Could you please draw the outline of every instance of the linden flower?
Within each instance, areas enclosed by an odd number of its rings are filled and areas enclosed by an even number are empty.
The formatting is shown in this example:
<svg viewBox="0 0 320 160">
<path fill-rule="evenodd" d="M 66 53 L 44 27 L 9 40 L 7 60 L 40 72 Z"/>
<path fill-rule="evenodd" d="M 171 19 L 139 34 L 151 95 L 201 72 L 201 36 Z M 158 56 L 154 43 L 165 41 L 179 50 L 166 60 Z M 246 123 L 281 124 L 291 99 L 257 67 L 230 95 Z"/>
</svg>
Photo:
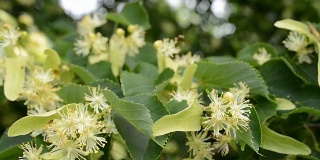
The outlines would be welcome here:
<svg viewBox="0 0 320 160">
<path fill-rule="evenodd" d="M 11 45 L 13 46 L 16 45 L 20 36 L 20 31 L 19 33 L 18 29 L 14 29 L 14 28 L 7 24 L 4 24 L 3 27 L 2 31 L 0 31 L 0 47 L 5 47 Z"/>
<path fill-rule="evenodd" d="M 88 155 L 89 154 L 81 149 L 81 145 L 79 141 L 77 140 L 67 140 L 59 146 L 57 148 L 53 149 L 52 153 L 53 155 L 57 155 L 62 156 L 59 158 L 69 160 L 81 159 L 85 160 L 85 157 L 83 157 Z"/>
<path fill-rule="evenodd" d="M 188 51 L 188 54 L 184 55 L 181 56 L 177 55 L 174 60 L 179 66 L 186 67 L 199 61 L 200 61 L 200 56 L 195 54 L 193 56 L 190 51 L 189 53 Z"/>
<path fill-rule="evenodd" d="M 238 82 L 237 84 L 234 84 L 235 87 L 229 89 L 230 92 L 234 95 L 238 95 L 237 100 L 241 102 L 245 100 L 246 97 L 250 97 L 249 96 L 250 89 L 246 83 L 242 82 Z"/>
<path fill-rule="evenodd" d="M 255 59 L 259 65 L 262 65 L 271 59 L 271 54 L 268 53 L 265 48 L 259 48 L 259 49 L 258 53 L 254 53 L 253 55 L 253 59 Z"/>
<path fill-rule="evenodd" d="M 312 62 L 311 58 L 310 57 L 313 51 L 313 49 L 306 48 L 309 44 L 308 40 L 306 36 L 297 32 L 290 32 L 289 35 L 286 40 L 283 41 L 285 47 L 292 51 L 294 51 L 297 53 L 298 61 L 300 64 L 305 62 L 306 63 L 311 64 Z"/>
<path fill-rule="evenodd" d="M 215 147 L 213 148 L 219 148 L 218 152 L 221 152 L 221 155 L 224 156 L 229 152 L 229 149 L 228 144 L 231 142 L 232 138 L 228 136 L 224 135 L 220 135 L 216 138 L 217 142 L 214 142 L 213 146 Z"/>
<path fill-rule="evenodd" d="M 27 72 L 26 80 L 23 89 L 21 93 L 21 99 L 25 99 L 26 100 L 25 104 L 28 105 L 29 113 L 40 113 L 44 110 L 45 111 L 50 111 L 60 107 L 60 102 L 62 101 L 59 96 L 55 93 L 59 88 L 54 87 L 54 76 L 51 70 L 44 71 L 42 67 L 37 66 L 30 71 L 32 72 Z M 44 108 L 42 109 L 38 108 L 40 107 Z"/>
<path fill-rule="evenodd" d="M 92 42 L 92 47 L 94 55 L 95 54 L 103 54 L 107 52 L 107 44 L 108 38 L 102 36 L 101 33 L 96 33 L 98 34 L 94 35 Z"/>
<path fill-rule="evenodd" d="M 143 28 L 138 26 L 139 25 L 130 25 L 128 26 L 128 30 L 130 34 L 126 39 L 125 44 L 125 45 L 127 49 L 127 51 L 126 51 L 129 56 L 133 56 L 137 54 L 138 53 L 138 49 L 144 46 L 145 44 L 145 32 Z"/>
<path fill-rule="evenodd" d="M 77 54 L 79 56 L 85 56 L 89 55 L 91 46 L 91 41 L 89 37 L 85 36 L 83 38 L 82 36 L 79 40 L 78 38 L 74 44 L 75 48 L 74 47 L 75 54 Z"/>
<path fill-rule="evenodd" d="M 89 89 L 90 93 L 90 95 L 86 94 L 85 95 L 84 99 L 89 102 L 90 107 L 94 108 L 94 112 L 98 114 L 99 114 L 101 110 L 102 112 L 106 111 L 109 111 L 110 106 L 105 102 L 107 101 L 104 96 L 100 91 L 100 88 L 93 87 Z"/>
<path fill-rule="evenodd" d="M 202 132 L 198 133 L 192 132 L 191 135 L 187 135 L 187 137 L 188 141 L 187 141 L 186 145 L 189 146 L 189 152 L 191 152 L 193 156 L 193 159 L 202 160 L 206 158 L 208 159 L 212 159 L 214 154 L 213 150 L 215 149 L 211 144 L 210 142 L 204 142 L 210 139 L 210 137 L 207 137 L 207 132 Z"/>
<path fill-rule="evenodd" d="M 99 147 L 97 146 L 104 147 L 105 143 L 107 143 L 106 139 L 103 137 L 97 136 L 100 134 L 106 133 L 101 131 L 102 127 L 101 127 L 98 125 L 91 125 L 91 127 L 87 128 L 85 131 L 80 134 L 79 140 L 81 144 L 85 146 L 87 152 L 92 153 L 97 153 L 99 149 Z"/>
<path fill-rule="evenodd" d="M 306 63 L 310 64 L 312 63 L 311 54 L 312 54 L 314 50 L 313 49 L 305 48 L 298 51 L 300 52 L 297 52 L 298 60 L 298 62 L 301 64 L 305 62 Z"/>
<path fill-rule="evenodd" d="M 162 40 L 158 40 L 154 42 L 154 45 L 157 50 L 157 53 L 160 54 L 164 54 L 165 56 L 172 57 L 176 54 L 178 54 L 180 52 L 180 48 L 176 47 L 177 41 L 172 39 L 170 39 L 166 38 Z"/>
<path fill-rule="evenodd" d="M 106 21 L 104 17 L 104 15 L 97 14 L 90 15 L 88 15 L 84 17 L 79 21 L 78 26 L 78 33 L 82 35 L 83 36 L 93 32 L 96 27 L 99 27 L 106 23 Z"/>
<path fill-rule="evenodd" d="M 290 32 L 286 40 L 283 41 L 284 44 L 286 48 L 290 49 L 289 50 L 297 52 L 298 51 L 303 48 L 305 48 L 308 44 L 306 36 L 297 32 Z"/>
<path fill-rule="evenodd" d="M 104 120 L 104 128 L 105 132 L 109 134 L 109 135 L 113 134 L 117 134 L 118 132 L 110 114 L 106 114 L 108 115 L 105 115 Z"/>
<path fill-rule="evenodd" d="M 190 90 L 184 91 L 182 88 L 178 87 L 177 91 L 173 91 L 171 94 L 174 100 L 181 102 L 181 101 L 186 100 L 189 106 L 192 105 L 195 99 L 198 98 L 198 94 L 197 90 L 193 89 L 195 90 Z"/>
<path fill-rule="evenodd" d="M 38 149 L 35 147 L 34 147 L 33 143 L 26 143 L 24 144 L 20 146 L 19 146 L 23 151 L 23 156 L 21 157 L 19 157 L 19 159 L 24 160 L 41 160 L 40 155 L 43 149 L 43 148 L 42 144 Z"/>
</svg>

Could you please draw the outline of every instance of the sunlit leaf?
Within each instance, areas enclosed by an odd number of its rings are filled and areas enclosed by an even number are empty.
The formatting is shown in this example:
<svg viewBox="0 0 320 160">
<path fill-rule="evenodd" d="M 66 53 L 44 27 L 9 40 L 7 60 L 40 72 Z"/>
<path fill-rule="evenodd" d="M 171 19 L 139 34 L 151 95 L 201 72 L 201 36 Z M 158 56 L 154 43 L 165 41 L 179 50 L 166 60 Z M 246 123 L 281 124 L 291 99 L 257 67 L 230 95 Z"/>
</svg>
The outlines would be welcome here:
<svg viewBox="0 0 320 160">
<path fill-rule="evenodd" d="M 51 49 L 46 49 L 44 52 L 45 55 L 47 55 L 45 60 L 44 63 L 44 68 L 45 70 L 49 69 L 54 70 L 59 70 L 59 68 L 61 64 L 60 56 L 59 55 L 55 50 Z"/>
<path fill-rule="evenodd" d="M 6 98 L 12 101 L 16 100 L 19 97 L 22 90 L 25 79 L 25 68 L 27 63 L 27 59 L 26 57 L 16 56 L 18 57 L 9 58 L 5 58 L 5 72 L 6 72 L 5 76 L 4 87 L 4 91 Z"/>
<path fill-rule="evenodd" d="M 68 104 L 58 109 L 44 113 L 35 115 L 30 115 L 22 118 L 18 120 L 12 124 L 8 131 L 8 136 L 11 137 L 29 134 L 29 133 L 33 131 L 38 130 L 44 129 L 44 128 L 48 122 L 49 123 L 51 120 L 60 118 L 60 115 L 57 113 L 60 111 L 64 111 L 71 107 L 71 108 L 75 108 L 76 106 L 76 104 Z"/>
<path fill-rule="evenodd" d="M 154 136 L 158 136 L 177 131 L 197 131 L 201 129 L 200 117 L 202 113 L 202 109 L 200 107 L 197 103 L 198 102 L 194 102 L 193 105 L 180 112 L 173 114 L 167 115 L 163 117 L 154 123 L 153 128 L 153 134 Z"/>
</svg>

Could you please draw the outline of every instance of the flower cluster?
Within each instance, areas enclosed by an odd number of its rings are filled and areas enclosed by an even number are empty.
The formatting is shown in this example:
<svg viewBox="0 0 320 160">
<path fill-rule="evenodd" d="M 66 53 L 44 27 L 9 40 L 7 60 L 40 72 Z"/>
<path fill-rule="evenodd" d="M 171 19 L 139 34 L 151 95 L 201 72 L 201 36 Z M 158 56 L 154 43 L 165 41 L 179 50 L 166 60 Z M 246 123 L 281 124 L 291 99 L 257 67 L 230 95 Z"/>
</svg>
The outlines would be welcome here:
<svg viewBox="0 0 320 160">
<path fill-rule="evenodd" d="M 10 25 L 5 23 L 3 26 L 3 27 L 0 31 L 0 47 L 5 47 L 11 45 L 11 46 L 15 46 L 18 42 L 20 35 L 20 34 L 19 30 L 11 26 Z"/>
<path fill-rule="evenodd" d="M 154 42 L 154 45 L 157 50 L 158 55 L 159 54 L 163 54 L 168 57 L 175 57 L 173 56 L 179 53 L 181 49 L 178 47 L 176 47 L 176 44 L 179 42 L 175 39 L 172 39 L 166 38 L 162 40 L 158 40 Z"/>
<path fill-rule="evenodd" d="M 258 64 L 261 65 L 262 65 L 271 59 L 271 54 L 268 53 L 265 48 L 261 47 L 263 48 L 259 48 L 258 51 L 258 53 L 254 53 L 252 58 L 257 61 Z"/>
<path fill-rule="evenodd" d="M 220 97 L 217 90 L 212 90 L 208 95 L 211 102 L 208 107 L 204 107 L 205 115 L 203 118 L 202 124 L 204 128 L 203 132 L 197 133 L 192 133 L 192 136 L 188 136 L 188 140 L 187 144 L 192 152 L 194 158 L 198 157 L 202 157 L 202 159 L 210 157 L 212 153 L 210 152 L 213 150 L 218 150 L 222 155 L 226 155 L 229 151 L 228 145 L 232 140 L 236 138 L 236 132 L 239 130 L 247 130 L 250 121 L 249 117 L 251 105 L 250 105 L 248 100 L 244 99 L 249 95 L 249 89 L 247 85 L 243 82 L 239 82 L 234 88 L 230 88 L 228 92 L 224 92 Z M 209 142 L 204 142 L 211 138 L 213 138 L 217 141 L 212 144 Z M 206 137 L 208 131 L 212 131 L 212 137 Z M 196 146 L 203 146 L 201 147 L 194 147 Z"/>
<path fill-rule="evenodd" d="M 55 87 L 55 76 L 50 69 L 46 71 L 41 67 L 40 66 L 36 66 L 31 69 L 30 68 L 30 72 L 27 72 L 25 83 L 22 91 L 20 99 L 22 99 L 26 100 L 25 104 L 27 105 L 28 109 L 28 114 L 31 115 L 42 113 L 56 109 L 60 107 L 60 102 L 62 101 L 59 96 L 55 93 L 60 88 Z"/>
<path fill-rule="evenodd" d="M 313 49 L 312 48 L 308 48 L 308 46 L 310 43 L 307 37 L 304 35 L 300 33 L 292 31 L 293 32 L 290 32 L 286 40 L 283 41 L 284 44 L 287 49 L 288 47 L 288 50 L 293 51 L 297 53 L 298 61 L 300 64 L 306 62 L 304 63 L 312 64 L 311 55 L 313 51 Z"/>
<path fill-rule="evenodd" d="M 66 159 L 70 160 L 79 159 L 85 159 L 86 156 L 92 153 L 97 153 L 100 149 L 100 147 L 104 147 L 107 142 L 105 136 L 118 133 L 110 113 L 111 106 L 107 105 L 106 100 L 99 88 L 91 88 L 90 93 L 91 95 L 86 94 L 85 96 L 86 104 L 79 103 L 74 106 L 76 107 L 69 106 L 58 112 L 60 119 L 54 119 L 48 123 L 42 133 L 45 142 L 49 143 L 48 149 L 50 149 L 50 152 L 40 155 L 42 149 L 36 150 L 28 144 L 24 144 L 21 148 L 25 150 L 23 157 L 40 157 L 45 156 L 53 157 L 56 159 Z M 93 111 L 89 108 L 92 107 Z"/>
<path fill-rule="evenodd" d="M 94 29 L 106 23 L 95 14 L 92 16 L 86 16 L 79 22 L 78 27 L 78 31 L 80 36 L 74 44 L 74 50 L 77 55 L 82 56 L 89 56 L 89 63 L 93 64 L 102 61 L 107 61 L 116 63 L 118 64 L 113 66 L 113 73 L 118 76 L 119 72 L 119 68 L 123 66 L 126 55 L 130 56 L 134 56 L 138 53 L 138 49 L 145 45 L 145 32 L 143 28 L 137 25 L 129 25 L 127 29 L 129 34 L 125 37 L 125 31 L 119 27 L 116 31 L 110 38 L 105 37 L 99 32 L 95 32 Z"/>
</svg>

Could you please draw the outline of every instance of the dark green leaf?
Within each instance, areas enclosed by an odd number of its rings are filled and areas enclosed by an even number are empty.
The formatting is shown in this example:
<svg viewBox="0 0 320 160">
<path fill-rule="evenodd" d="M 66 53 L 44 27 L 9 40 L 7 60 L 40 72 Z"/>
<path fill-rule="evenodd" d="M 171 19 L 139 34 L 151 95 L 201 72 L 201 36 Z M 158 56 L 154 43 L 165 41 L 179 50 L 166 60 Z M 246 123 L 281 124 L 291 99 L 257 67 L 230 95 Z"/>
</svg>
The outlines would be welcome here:
<svg viewBox="0 0 320 160">
<path fill-rule="evenodd" d="M 254 151 L 258 153 L 261 141 L 261 126 L 259 118 L 257 113 L 254 107 L 253 107 L 250 109 L 251 113 L 249 117 L 250 120 L 249 125 L 249 129 L 246 131 L 242 129 L 237 131 L 237 138 L 241 139 L 242 143 L 241 141 L 240 143 L 242 150 L 244 149 L 244 145 L 246 144 L 251 147 Z"/>
<path fill-rule="evenodd" d="M 175 100 L 173 100 L 169 102 L 166 106 L 170 114 L 174 114 L 179 112 L 187 108 L 188 108 L 187 100 L 186 102 L 185 100 L 180 102 L 179 102 Z"/>
<path fill-rule="evenodd" d="M 116 79 L 112 72 L 111 68 L 111 64 L 108 62 L 103 61 L 90 65 L 88 65 L 87 69 L 95 78 L 99 79 L 103 79 L 107 78 L 111 80 L 116 81 Z"/>
<path fill-rule="evenodd" d="M 267 98 L 269 93 L 267 87 L 262 79 L 255 69 L 248 64 L 243 62 L 234 62 L 219 64 L 214 63 L 210 62 L 199 62 L 195 76 L 197 78 L 200 80 L 200 85 L 209 88 L 220 88 L 227 89 L 233 87 L 235 83 L 237 83 L 241 81 L 246 83 L 250 89 L 250 95 L 261 95 Z"/>
<path fill-rule="evenodd" d="M 74 65 L 71 66 L 71 71 L 73 71 L 85 84 L 89 84 L 93 82 L 94 80 L 95 82 L 95 77 L 87 70 L 84 68 L 80 66 Z"/>
<path fill-rule="evenodd" d="M 256 52 L 258 55 L 260 47 L 261 48 L 264 48 L 267 52 L 267 53 L 271 55 L 272 58 L 274 58 L 278 57 L 278 53 L 276 52 L 272 46 L 266 43 L 256 43 L 256 44 L 244 48 L 237 53 L 237 59 L 243 61 L 247 62 L 252 65 L 255 66 L 259 66 L 259 65 L 255 59 L 253 59 L 253 56 Z"/>
<path fill-rule="evenodd" d="M 85 94 L 84 96 L 85 93 L 89 94 L 89 87 L 79 85 L 75 84 L 69 84 L 63 87 L 57 92 L 58 96 L 62 99 L 65 104 L 74 103 L 81 103 L 85 102 L 84 98 Z"/>
<path fill-rule="evenodd" d="M 20 145 L 27 142 L 31 141 L 33 139 L 31 136 L 27 135 L 18 136 L 14 137 L 8 137 L 7 132 L 8 131 L 5 131 L 0 140 L 0 159 L 7 160 L 14 159 L 18 159 L 18 157 L 22 155 L 22 149 L 19 148 Z"/>
</svg>

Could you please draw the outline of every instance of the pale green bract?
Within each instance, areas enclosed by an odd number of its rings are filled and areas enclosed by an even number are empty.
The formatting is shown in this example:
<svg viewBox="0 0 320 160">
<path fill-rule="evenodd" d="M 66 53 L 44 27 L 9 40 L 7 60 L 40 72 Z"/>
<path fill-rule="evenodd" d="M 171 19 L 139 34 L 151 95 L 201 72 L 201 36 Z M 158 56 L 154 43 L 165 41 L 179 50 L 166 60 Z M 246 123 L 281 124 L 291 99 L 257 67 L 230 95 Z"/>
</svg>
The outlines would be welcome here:
<svg viewBox="0 0 320 160">
<path fill-rule="evenodd" d="M 262 126 L 262 139 L 260 147 L 265 149 L 268 150 L 273 151 L 278 153 L 296 155 L 309 155 L 311 152 L 310 148 L 306 145 L 305 144 L 294 139 L 290 137 L 283 135 L 280 134 L 273 131 L 266 126 Z"/>
<path fill-rule="evenodd" d="M 4 86 L 4 93 L 7 99 L 14 101 L 18 98 L 23 88 L 24 83 L 25 79 L 25 67 L 28 59 L 26 58 L 28 57 L 14 57 L 10 58 L 5 58 L 5 64 L 6 70 Z"/>
</svg>

